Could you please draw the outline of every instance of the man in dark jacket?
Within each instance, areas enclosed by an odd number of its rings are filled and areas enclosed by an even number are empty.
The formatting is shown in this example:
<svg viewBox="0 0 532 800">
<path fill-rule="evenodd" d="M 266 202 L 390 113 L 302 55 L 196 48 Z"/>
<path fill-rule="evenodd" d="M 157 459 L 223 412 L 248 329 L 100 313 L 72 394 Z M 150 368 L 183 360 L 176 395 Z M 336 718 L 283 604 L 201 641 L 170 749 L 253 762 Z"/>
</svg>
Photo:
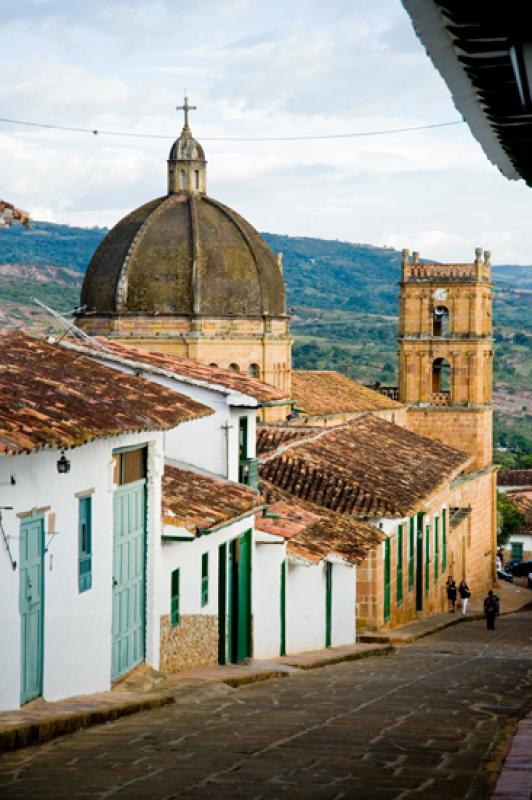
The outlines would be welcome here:
<svg viewBox="0 0 532 800">
<path fill-rule="evenodd" d="M 484 613 L 486 618 L 487 626 L 488 630 L 495 630 L 495 620 L 498 613 L 498 601 L 492 590 L 489 590 L 487 596 L 484 601 Z"/>
</svg>

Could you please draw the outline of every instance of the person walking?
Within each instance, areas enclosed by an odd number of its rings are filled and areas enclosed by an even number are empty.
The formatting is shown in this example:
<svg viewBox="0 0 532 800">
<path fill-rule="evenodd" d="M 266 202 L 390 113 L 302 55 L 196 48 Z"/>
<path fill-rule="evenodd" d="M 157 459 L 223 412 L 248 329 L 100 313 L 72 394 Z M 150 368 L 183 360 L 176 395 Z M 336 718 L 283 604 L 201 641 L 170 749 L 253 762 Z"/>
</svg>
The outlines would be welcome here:
<svg viewBox="0 0 532 800">
<path fill-rule="evenodd" d="M 460 595 L 461 603 L 461 608 L 462 616 L 466 614 L 468 603 L 471 596 L 471 592 L 469 588 L 465 579 L 462 579 L 459 585 L 458 590 L 458 594 Z"/>
<path fill-rule="evenodd" d="M 484 614 L 486 618 L 487 630 L 495 630 L 495 620 L 498 613 L 499 606 L 497 597 L 494 594 L 492 590 L 489 590 L 487 596 L 484 601 Z"/>
<path fill-rule="evenodd" d="M 449 613 L 455 613 L 456 598 L 457 594 L 457 589 L 456 584 L 451 575 L 447 577 L 446 588 L 448 603 L 448 607 Z"/>
</svg>

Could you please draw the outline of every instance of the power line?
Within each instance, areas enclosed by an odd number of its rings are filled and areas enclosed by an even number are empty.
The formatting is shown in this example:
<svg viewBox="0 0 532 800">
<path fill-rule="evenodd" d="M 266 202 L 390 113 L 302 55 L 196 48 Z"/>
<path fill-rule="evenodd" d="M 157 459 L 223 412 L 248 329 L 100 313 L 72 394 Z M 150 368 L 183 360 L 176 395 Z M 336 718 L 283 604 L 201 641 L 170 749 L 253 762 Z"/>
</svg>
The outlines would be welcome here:
<svg viewBox="0 0 532 800">
<path fill-rule="evenodd" d="M 400 128 L 345 133 L 295 136 L 259 137 L 215 137 L 201 136 L 202 141 L 240 142 L 299 141 L 345 139 L 395 134 L 434 129 L 465 124 L 462 119 L 452 121 Z M 140 133 L 94 129 L 59 125 L 0 117 L 0 123 L 44 129 L 56 130 L 73 133 L 147 139 L 162 139 L 169 140 L 175 137 L 175 133 L 170 135 Z"/>
</svg>

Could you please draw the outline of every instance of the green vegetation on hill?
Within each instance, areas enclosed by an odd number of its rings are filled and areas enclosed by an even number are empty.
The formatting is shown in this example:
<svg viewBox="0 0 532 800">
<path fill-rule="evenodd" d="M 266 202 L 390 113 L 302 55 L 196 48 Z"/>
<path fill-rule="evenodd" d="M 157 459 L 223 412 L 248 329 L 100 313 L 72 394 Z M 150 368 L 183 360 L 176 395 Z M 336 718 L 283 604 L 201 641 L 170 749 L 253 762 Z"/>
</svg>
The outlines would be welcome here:
<svg viewBox="0 0 532 800">
<path fill-rule="evenodd" d="M 294 367 L 298 368 L 335 369 L 366 383 L 396 384 L 397 298 L 402 254 L 390 248 L 305 237 L 294 237 L 265 233 L 264 238 L 274 252 L 282 252 L 288 306 L 292 319 Z M 499 455 L 501 461 L 514 464 L 532 452 L 532 420 L 528 404 L 532 386 L 532 267 L 506 265 L 493 268 L 494 281 L 495 361 L 494 376 L 499 402 L 505 402 L 496 418 L 494 442 L 509 451 Z M 24 264 L 65 267 L 78 271 L 81 277 L 106 230 L 101 228 L 87 229 L 34 221 L 29 230 L 16 227 L 0 231 L 0 264 Z M 12 280 L 0 274 L 0 306 L 8 305 L 8 313 L 0 314 L 0 327 L 8 326 L 11 306 L 16 309 L 14 320 L 18 325 L 33 296 L 61 311 L 69 311 L 78 304 L 78 289 L 47 282 Z M 33 321 L 33 311 L 25 316 Z"/>
</svg>

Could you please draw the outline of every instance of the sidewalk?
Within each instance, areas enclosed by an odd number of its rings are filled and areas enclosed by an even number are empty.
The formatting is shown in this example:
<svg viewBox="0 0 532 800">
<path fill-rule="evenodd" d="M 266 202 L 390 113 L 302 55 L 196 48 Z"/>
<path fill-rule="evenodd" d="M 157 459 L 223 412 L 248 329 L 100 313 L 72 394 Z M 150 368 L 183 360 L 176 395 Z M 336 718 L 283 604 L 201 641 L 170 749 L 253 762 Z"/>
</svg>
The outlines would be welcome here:
<svg viewBox="0 0 532 800">
<path fill-rule="evenodd" d="M 473 620 L 483 619 L 483 597 L 472 598 L 466 616 L 461 615 L 458 602 L 456 614 L 443 613 L 431 615 L 423 619 L 392 629 L 384 629 L 377 631 L 365 631 L 357 637 L 359 642 L 397 645 L 411 643 L 426 636 L 453 625 Z M 501 615 L 513 613 L 527 606 L 532 604 L 532 591 L 525 588 L 521 588 L 505 582 L 500 582 L 494 590 L 500 599 Z"/>
<path fill-rule="evenodd" d="M 48 741 L 53 738 L 137 712 L 160 707 L 170 703 L 183 704 L 222 696 L 242 685 L 296 674 L 302 671 L 366 657 L 386 655 L 394 650 L 391 645 L 357 643 L 353 645 L 308 652 L 266 661 L 251 661 L 247 664 L 205 667 L 169 674 L 160 673 L 143 664 L 113 687 L 112 691 L 74 697 L 53 703 L 38 699 L 15 711 L 0 712 L 0 753 L 9 751 Z"/>
<path fill-rule="evenodd" d="M 494 791 L 490 800 L 530 800 L 532 793 L 532 713 L 526 716 L 519 724 L 513 738 L 509 753 L 506 758 Z"/>
</svg>

